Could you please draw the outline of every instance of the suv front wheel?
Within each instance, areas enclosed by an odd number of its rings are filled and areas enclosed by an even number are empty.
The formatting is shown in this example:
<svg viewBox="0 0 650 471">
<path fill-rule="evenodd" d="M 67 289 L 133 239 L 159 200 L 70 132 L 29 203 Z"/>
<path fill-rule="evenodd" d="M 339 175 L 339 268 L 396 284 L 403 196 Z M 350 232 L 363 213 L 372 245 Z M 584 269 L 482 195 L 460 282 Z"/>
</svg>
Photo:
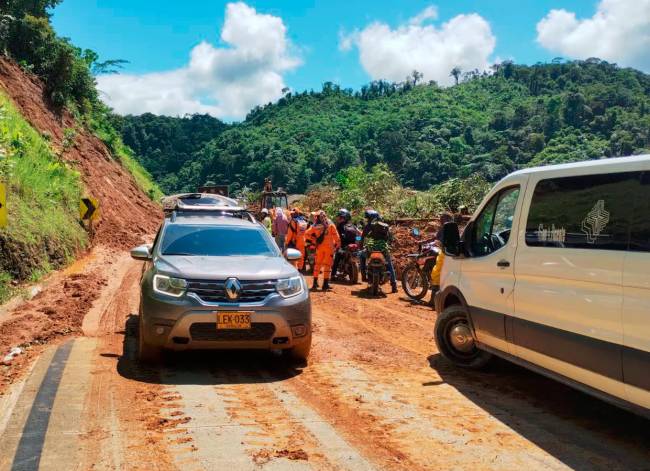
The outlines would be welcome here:
<svg viewBox="0 0 650 471">
<path fill-rule="evenodd" d="M 305 366 L 307 365 L 312 343 L 311 334 L 309 334 L 307 339 L 297 346 L 282 351 L 284 356 L 292 362 L 301 365 Z"/>
<path fill-rule="evenodd" d="M 145 342 L 144 330 L 142 318 L 142 313 L 139 316 L 138 343 L 138 360 L 142 363 L 155 363 L 159 361 L 161 356 L 161 350 L 159 347 L 153 346 Z"/>
<path fill-rule="evenodd" d="M 460 305 L 452 305 L 443 310 L 437 317 L 434 330 L 435 341 L 439 351 L 443 356 L 455 364 L 462 367 L 476 369 L 482 368 L 489 362 L 492 357 L 490 353 L 477 348 L 464 307 Z"/>
</svg>

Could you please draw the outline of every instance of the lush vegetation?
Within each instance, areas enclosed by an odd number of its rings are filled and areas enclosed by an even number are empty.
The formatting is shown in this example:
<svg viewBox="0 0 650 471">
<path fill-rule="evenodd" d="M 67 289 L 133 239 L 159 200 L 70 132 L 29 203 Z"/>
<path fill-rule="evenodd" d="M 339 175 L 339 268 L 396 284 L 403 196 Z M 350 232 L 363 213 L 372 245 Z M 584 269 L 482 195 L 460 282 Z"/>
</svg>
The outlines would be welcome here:
<svg viewBox="0 0 650 471">
<path fill-rule="evenodd" d="M 140 161 L 150 172 L 166 193 L 171 193 L 175 190 L 184 186 L 182 182 L 195 172 L 201 171 L 192 161 L 193 155 L 226 128 L 225 124 L 219 120 L 208 115 L 196 115 L 179 118 L 159 116 L 148 113 L 137 117 L 129 116 L 123 117 L 115 116 L 113 120 L 115 127 L 120 130 L 125 144 L 131 148 Z"/>
<path fill-rule="evenodd" d="M 336 182 L 341 170 L 359 165 L 368 170 L 379 164 L 385 164 L 403 186 L 424 190 L 453 178 L 465 179 L 475 174 L 491 182 L 520 167 L 634 154 L 647 151 L 650 146 L 650 75 L 591 58 L 586 61 L 564 62 L 526 66 L 507 62 L 496 66 L 491 74 L 469 73 L 457 86 L 442 88 L 433 83 L 419 84 L 419 73 L 400 84 L 373 82 L 356 93 L 326 82 L 321 91 L 288 94 L 278 102 L 253 110 L 244 122 L 218 129 L 213 139 L 197 151 L 191 145 L 183 146 L 183 165 L 169 169 L 169 142 L 162 131 L 151 140 L 152 117 L 129 117 L 122 134 L 132 147 L 146 149 L 145 165 L 168 190 L 193 190 L 205 180 L 230 183 L 236 191 L 240 185 L 257 189 L 268 175 L 275 183 L 299 194 L 314 184 Z M 165 118 L 168 128 L 181 129 L 182 125 Z M 159 142 L 158 147 L 151 148 L 150 142 Z M 140 144 L 145 135 L 147 144 Z"/>
<path fill-rule="evenodd" d="M 307 211 L 323 209 L 331 215 L 335 215 L 339 208 L 345 207 L 350 210 L 355 218 L 361 219 L 365 209 L 370 207 L 379 211 L 383 218 L 390 220 L 405 218 L 419 218 L 434 217 L 446 211 L 456 212 L 462 206 L 466 206 L 469 211 L 474 211 L 491 185 L 477 173 L 465 179 L 452 178 L 443 183 L 435 185 L 427 191 L 421 191 L 405 188 L 399 182 L 394 173 L 389 170 L 386 164 L 377 164 L 369 170 L 360 165 L 344 169 L 336 176 L 335 183 L 314 185 L 300 204 Z"/>
<path fill-rule="evenodd" d="M 8 187 L 7 203 L 10 215 L 8 227 L 0 230 L 0 303 L 12 292 L 12 280 L 23 281 L 34 279 L 53 268 L 63 265 L 81 248 L 86 244 L 86 233 L 78 222 L 78 203 L 83 190 L 79 174 L 62 162 L 46 140 L 26 122 L 4 94 L 0 94 L 0 178 Z"/>
</svg>

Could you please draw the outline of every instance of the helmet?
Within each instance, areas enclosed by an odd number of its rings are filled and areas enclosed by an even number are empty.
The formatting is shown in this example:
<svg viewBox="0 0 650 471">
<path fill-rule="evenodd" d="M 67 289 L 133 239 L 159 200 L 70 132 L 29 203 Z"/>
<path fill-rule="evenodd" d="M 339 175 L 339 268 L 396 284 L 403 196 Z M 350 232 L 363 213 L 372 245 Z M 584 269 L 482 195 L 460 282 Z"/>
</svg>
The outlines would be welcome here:
<svg viewBox="0 0 650 471">
<path fill-rule="evenodd" d="M 351 218 L 351 215 L 350 211 L 345 208 L 342 208 L 338 211 L 337 216 L 343 218 L 345 222 L 349 222 Z"/>
<path fill-rule="evenodd" d="M 380 217 L 379 213 L 375 210 L 371 209 L 369 209 L 364 212 L 364 217 L 369 220 L 371 221 L 372 220 L 379 219 Z"/>
<path fill-rule="evenodd" d="M 262 208 L 261 213 L 267 215 L 269 214 L 269 210 L 266 208 Z"/>
</svg>

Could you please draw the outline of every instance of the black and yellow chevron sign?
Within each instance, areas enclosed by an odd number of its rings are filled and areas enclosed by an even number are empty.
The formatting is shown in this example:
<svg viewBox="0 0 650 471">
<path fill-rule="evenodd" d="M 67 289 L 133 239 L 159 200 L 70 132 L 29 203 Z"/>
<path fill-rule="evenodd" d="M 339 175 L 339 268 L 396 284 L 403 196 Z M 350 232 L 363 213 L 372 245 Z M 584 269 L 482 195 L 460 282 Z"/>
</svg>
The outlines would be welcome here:
<svg viewBox="0 0 650 471">
<path fill-rule="evenodd" d="M 0 228 L 6 227 L 8 223 L 8 211 L 6 203 L 6 185 L 0 182 Z"/>
<path fill-rule="evenodd" d="M 95 221 L 99 216 L 99 205 L 98 201 L 94 198 L 90 197 L 85 197 L 80 199 L 79 209 L 80 219 L 83 221 Z"/>
</svg>

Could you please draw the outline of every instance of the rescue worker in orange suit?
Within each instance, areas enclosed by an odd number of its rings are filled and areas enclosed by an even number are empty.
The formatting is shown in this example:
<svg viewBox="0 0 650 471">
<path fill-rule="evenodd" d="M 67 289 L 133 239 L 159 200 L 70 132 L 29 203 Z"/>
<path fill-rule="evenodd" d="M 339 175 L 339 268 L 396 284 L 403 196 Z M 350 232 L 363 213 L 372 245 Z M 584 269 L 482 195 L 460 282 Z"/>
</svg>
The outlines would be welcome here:
<svg viewBox="0 0 650 471">
<path fill-rule="evenodd" d="M 306 241 L 305 237 L 308 226 L 308 224 L 299 208 L 293 208 L 291 212 L 291 218 L 288 229 L 286 240 L 286 246 L 289 248 L 293 248 L 297 250 L 301 253 L 301 257 L 296 266 L 297 266 L 298 270 L 302 270 L 304 266 L 305 252 Z"/>
<path fill-rule="evenodd" d="M 316 248 L 314 266 L 312 291 L 318 290 L 318 279 L 321 269 L 323 270 L 323 292 L 330 289 L 329 284 L 334 255 L 340 246 L 340 238 L 337 230 L 335 226 L 328 218 L 324 211 L 317 212 L 315 224 L 309 228 L 306 233 L 307 243 L 314 245 Z"/>
</svg>

